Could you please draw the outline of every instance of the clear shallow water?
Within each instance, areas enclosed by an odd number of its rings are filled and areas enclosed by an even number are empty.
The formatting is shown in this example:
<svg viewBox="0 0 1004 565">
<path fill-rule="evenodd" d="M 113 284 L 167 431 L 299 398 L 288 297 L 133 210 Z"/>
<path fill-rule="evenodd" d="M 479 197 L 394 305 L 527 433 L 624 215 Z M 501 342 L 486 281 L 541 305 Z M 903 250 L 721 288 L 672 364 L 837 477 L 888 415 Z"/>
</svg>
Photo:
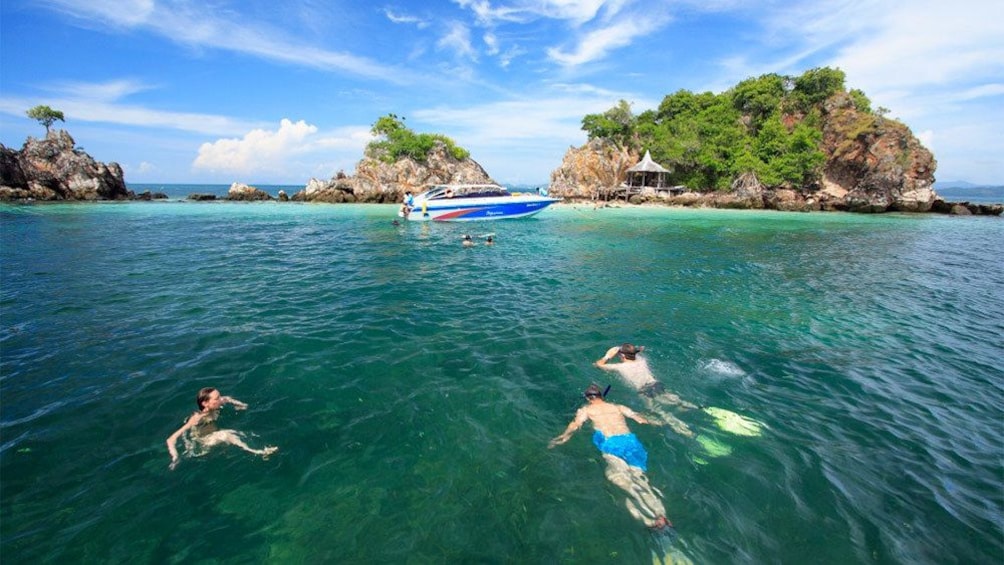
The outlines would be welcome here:
<svg viewBox="0 0 1004 565">
<path fill-rule="evenodd" d="M 730 445 L 731 455 L 710 458 L 698 442 L 655 427 L 633 427 L 649 451 L 649 479 L 661 491 L 680 536 L 677 547 L 699 563 L 997 563 L 1004 559 L 1004 299 L 1004 223 L 1000 219 L 648 209 L 552 208 L 534 219 L 467 225 L 390 225 L 396 206 L 140 202 L 130 203 L 1 207 L 0 363 L 0 528 L 3 562 L 370 562 L 651 562 L 652 537 L 628 515 L 585 431 L 552 451 L 545 444 L 567 424 L 589 382 L 612 383 L 611 400 L 641 408 L 634 392 L 590 365 L 611 345 L 628 340 L 648 346 L 650 365 L 668 388 L 695 402 L 745 413 L 770 426 L 759 439 L 724 435 L 700 411 L 680 414 L 699 434 Z M 195 392 L 213 385 L 251 405 L 244 413 L 225 408 L 219 423 L 242 431 L 252 445 L 278 444 L 281 451 L 266 462 L 235 449 L 219 449 L 169 471 L 164 439 L 193 411 Z M 498 246 L 462 249 L 460 235 L 495 232 Z"/>
</svg>

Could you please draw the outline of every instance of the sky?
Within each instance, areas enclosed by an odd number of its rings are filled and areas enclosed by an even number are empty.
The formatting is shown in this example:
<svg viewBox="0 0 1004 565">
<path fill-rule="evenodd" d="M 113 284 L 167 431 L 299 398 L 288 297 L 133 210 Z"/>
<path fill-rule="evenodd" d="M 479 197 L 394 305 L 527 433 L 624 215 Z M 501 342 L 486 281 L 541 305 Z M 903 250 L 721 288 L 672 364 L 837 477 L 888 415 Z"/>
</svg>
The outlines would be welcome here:
<svg viewBox="0 0 1004 565">
<path fill-rule="evenodd" d="M 66 123 L 56 122 L 93 158 L 122 165 L 127 183 L 268 184 L 303 186 L 312 178 L 326 180 L 340 171 L 353 174 L 378 118 L 393 112 L 414 132 L 445 134 L 467 149 L 497 183 L 545 185 L 569 148 L 586 143 L 581 119 L 627 100 L 635 114 L 657 108 L 663 97 L 681 90 L 720 93 L 745 79 L 771 73 L 796 76 L 816 67 L 836 67 L 847 73 L 846 87 L 862 89 L 873 103 L 908 125 L 938 161 L 937 180 L 1004 185 L 1004 16 L 997 0 L 391 0 L 3 0 L 0 4 L 0 143 L 18 150 L 29 136 L 43 137 L 45 128 L 24 113 L 40 103 L 64 113 Z"/>
</svg>

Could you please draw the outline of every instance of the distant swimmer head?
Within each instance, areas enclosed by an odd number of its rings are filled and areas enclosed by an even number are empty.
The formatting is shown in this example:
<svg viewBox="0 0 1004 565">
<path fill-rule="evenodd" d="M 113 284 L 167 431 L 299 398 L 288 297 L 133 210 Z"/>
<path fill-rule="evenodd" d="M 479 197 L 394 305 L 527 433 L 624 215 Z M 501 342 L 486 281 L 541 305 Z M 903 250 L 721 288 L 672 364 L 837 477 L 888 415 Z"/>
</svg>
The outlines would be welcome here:
<svg viewBox="0 0 1004 565">
<path fill-rule="evenodd" d="M 619 352 L 625 359 L 630 360 L 635 360 L 637 354 L 644 350 L 644 346 L 635 346 L 629 343 L 624 343 L 620 348 Z"/>
<path fill-rule="evenodd" d="M 588 386 L 583 393 L 584 397 L 589 400 L 596 398 L 602 398 L 604 395 L 602 389 L 597 384 L 593 383 Z"/>
<path fill-rule="evenodd" d="M 471 241 L 472 238 L 471 237 L 469 234 L 465 234 L 463 239 L 466 241 Z"/>
</svg>

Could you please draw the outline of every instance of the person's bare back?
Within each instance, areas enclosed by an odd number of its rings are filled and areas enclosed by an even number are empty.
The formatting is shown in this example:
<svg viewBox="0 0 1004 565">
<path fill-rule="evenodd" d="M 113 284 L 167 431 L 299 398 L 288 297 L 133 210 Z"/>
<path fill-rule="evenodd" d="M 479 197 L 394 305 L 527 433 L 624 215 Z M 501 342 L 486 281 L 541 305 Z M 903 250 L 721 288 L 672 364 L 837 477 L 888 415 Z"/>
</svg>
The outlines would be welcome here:
<svg viewBox="0 0 1004 565">
<path fill-rule="evenodd" d="M 579 409 L 585 412 L 588 419 L 592 421 L 594 428 L 604 434 L 604 436 L 609 437 L 630 433 L 625 417 L 638 418 L 638 415 L 629 408 L 614 403 L 600 402 L 601 403 L 590 404 Z"/>
</svg>

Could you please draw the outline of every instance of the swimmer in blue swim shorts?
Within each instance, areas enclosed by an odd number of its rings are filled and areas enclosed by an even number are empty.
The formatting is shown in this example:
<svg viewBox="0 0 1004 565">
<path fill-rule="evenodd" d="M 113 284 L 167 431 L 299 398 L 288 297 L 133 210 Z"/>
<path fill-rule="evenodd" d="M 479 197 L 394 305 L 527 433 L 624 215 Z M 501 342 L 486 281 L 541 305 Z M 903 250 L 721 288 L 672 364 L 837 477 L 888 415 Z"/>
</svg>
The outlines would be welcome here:
<svg viewBox="0 0 1004 565">
<path fill-rule="evenodd" d="M 583 392 L 588 403 L 578 410 L 575 417 L 562 434 L 552 439 L 547 447 L 552 448 L 565 442 L 588 421 L 592 422 L 595 429 L 593 440 L 607 463 L 606 478 L 629 494 L 626 505 L 631 514 L 650 528 L 661 529 L 672 526 L 665 516 L 665 508 L 656 490 L 650 485 L 646 475 L 648 455 L 641 443 L 628 427 L 626 419 L 629 418 L 641 424 L 650 424 L 649 420 L 625 406 L 606 402 L 603 393 L 598 385 L 592 384 Z"/>
</svg>

